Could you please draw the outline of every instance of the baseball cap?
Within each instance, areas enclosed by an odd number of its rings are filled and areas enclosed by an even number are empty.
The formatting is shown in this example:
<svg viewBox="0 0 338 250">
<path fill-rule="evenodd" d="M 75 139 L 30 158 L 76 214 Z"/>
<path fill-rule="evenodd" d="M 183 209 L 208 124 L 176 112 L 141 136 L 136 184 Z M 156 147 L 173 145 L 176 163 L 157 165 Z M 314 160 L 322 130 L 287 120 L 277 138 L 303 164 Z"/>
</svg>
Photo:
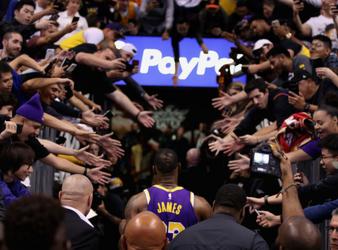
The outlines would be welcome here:
<svg viewBox="0 0 338 250">
<path fill-rule="evenodd" d="M 307 71 L 302 69 L 298 70 L 294 72 L 294 76 L 290 79 L 290 82 L 298 82 L 302 80 L 311 79 L 315 80 L 316 82 L 316 77 Z"/>
<path fill-rule="evenodd" d="M 264 45 L 266 45 L 271 44 L 272 46 L 272 42 L 267 39 L 260 39 L 256 41 L 253 48 L 253 51 L 261 49 Z"/>
<path fill-rule="evenodd" d="M 133 56 L 137 53 L 137 49 L 133 44 L 129 43 L 125 43 L 120 49 L 130 53 L 134 55 Z"/>
</svg>

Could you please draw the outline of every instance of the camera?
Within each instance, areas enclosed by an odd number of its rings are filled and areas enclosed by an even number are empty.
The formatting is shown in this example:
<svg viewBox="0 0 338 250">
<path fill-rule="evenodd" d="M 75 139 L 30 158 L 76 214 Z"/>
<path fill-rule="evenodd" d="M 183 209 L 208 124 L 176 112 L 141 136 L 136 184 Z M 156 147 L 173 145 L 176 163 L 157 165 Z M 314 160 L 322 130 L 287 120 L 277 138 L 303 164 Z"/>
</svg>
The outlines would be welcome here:
<svg viewBox="0 0 338 250">
<path fill-rule="evenodd" d="M 281 177 L 280 160 L 273 155 L 271 146 L 268 143 L 264 142 L 252 149 L 251 160 L 251 172 L 262 174 L 270 175 L 279 178 Z"/>
</svg>

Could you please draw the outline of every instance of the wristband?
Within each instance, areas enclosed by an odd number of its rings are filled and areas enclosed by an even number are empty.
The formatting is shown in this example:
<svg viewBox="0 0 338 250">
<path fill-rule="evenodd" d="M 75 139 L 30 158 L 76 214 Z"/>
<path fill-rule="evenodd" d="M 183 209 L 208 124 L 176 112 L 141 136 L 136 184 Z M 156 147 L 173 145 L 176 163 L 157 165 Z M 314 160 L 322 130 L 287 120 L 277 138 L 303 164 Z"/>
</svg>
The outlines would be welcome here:
<svg viewBox="0 0 338 250">
<path fill-rule="evenodd" d="M 87 175 L 88 168 L 86 166 L 83 174 L 84 176 L 88 176 Z"/>
<path fill-rule="evenodd" d="M 135 117 L 135 118 L 137 121 L 139 116 L 141 112 L 141 111 L 139 111 Z"/>
<path fill-rule="evenodd" d="M 269 205 L 268 201 L 268 197 L 270 196 L 266 195 L 264 197 L 264 205 Z"/>
</svg>

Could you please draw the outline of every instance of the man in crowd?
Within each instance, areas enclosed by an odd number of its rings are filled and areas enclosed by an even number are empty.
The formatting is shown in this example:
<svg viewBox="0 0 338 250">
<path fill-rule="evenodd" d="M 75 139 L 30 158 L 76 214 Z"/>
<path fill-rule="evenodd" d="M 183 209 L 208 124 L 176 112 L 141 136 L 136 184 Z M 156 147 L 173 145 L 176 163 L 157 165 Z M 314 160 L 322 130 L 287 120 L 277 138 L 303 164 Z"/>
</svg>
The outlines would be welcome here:
<svg viewBox="0 0 338 250">
<path fill-rule="evenodd" d="M 99 245 L 99 238 L 97 233 L 90 221 L 86 217 L 89 212 L 91 208 L 93 197 L 93 187 L 91 183 L 87 177 L 80 175 L 76 174 L 68 177 L 63 181 L 62 189 L 59 194 L 59 197 L 61 204 L 65 209 L 65 218 L 64 222 L 66 227 L 66 232 L 67 238 L 71 241 L 72 245 L 72 249 L 77 250 L 97 250 Z"/>
<path fill-rule="evenodd" d="M 128 221 L 140 212 L 148 210 L 158 215 L 165 224 L 167 228 L 167 237 L 170 241 L 186 228 L 209 217 L 211 212 L 210 206 L 204 198 L 197 196 L 182 187 L 178 186 L 177 185 L 179 166 L 178 158 L 175 152 L 169 149 L 160 149 L 155 157 L 153 169 L 155 175 L 154 179 L 157 184 L 132 197 L 126 206 L 125 211 L 125 216 Z"/>
<path fill-rule="evenodd" d="M 266 243 L 257 232 L 254 232 L 240 225 L 241 222 L 244 216 L 244 207 L 246 203 L 246 196 L 243 189 L 233 184 L 228 184 L 221 187 L 218 191 L 216 195 L 213 207 L 213 216 L 208 219 L 189 228 L 184 231 L 173 240 L 169 246 L 169 250 L 189 249 L 189 250 L 202 248 L 207 249 L 270 249 Z"/>
</svg>

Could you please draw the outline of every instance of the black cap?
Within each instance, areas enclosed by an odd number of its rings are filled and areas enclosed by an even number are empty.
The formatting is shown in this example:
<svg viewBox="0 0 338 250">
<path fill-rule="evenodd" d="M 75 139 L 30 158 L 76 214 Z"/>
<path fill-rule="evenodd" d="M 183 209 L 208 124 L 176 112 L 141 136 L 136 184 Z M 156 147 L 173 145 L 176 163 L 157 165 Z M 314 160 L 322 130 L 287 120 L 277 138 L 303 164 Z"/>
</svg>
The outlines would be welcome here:
<svg viewBox="0 0 338 250">
<path fill-rule="evenodd" d="M 316 81 L 316 77 L 307 71 L 302 69 L 300 69 L 294 72 L 294 76 L 290 79 L 290 82 L 298 82 L 302 80 L 310 79 L 314 79 L 312 80 Z"/>
<path fill-rule="evenodd" d="M 246 202 L 246 195 L 243 189 L 240 187 L 234 184 L 225 184 L 217 191 L 215 199 L 215 205 L 229 207 L 234 208 L 239 210 L 243 208 L 245 206 Z"/>
</svg>

